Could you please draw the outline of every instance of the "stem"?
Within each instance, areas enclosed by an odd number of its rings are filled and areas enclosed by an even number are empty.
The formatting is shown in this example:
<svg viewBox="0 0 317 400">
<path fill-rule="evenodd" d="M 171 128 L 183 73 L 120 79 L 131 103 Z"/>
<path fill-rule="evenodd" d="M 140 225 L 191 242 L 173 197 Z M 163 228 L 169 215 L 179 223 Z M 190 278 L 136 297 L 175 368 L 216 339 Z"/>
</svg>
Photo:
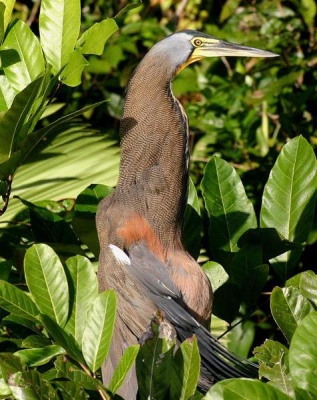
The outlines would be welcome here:
<svg viewBox="0 0 317 400">
<path fill-rule="evenodd" d="M 7 190 L 6 192 L 2 197 L 4 204 L 2 208 L 1 210 L 0 208 L 0 216 L 2 216 L 5 212 L 9 204 L 10 196 L 12 188 L 13 177 L 14 176 L 10 174 L 6 180 L 7 186 Z"/>
</svg>

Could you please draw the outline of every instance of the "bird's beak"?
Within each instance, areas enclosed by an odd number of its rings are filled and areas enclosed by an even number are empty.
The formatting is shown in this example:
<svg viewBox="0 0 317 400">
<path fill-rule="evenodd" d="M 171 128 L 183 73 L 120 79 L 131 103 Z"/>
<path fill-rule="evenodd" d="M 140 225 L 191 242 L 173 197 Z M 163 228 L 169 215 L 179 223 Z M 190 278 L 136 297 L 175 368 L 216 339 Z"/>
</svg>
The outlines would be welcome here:
<svg viewBox="0 0 317 400">
<path fill-rule="evenodd" d="M 213 39 L 208 39 L 203 42 L 201 46 L 196 48 L 195 49 L 192 54 L 193 61 L 206 57 L 229 56 L 233 56 L 237 57 L 241 56 L 248 57 L 277 57 L 278 55 L 274 53 L 268 51 L 262 50 L 255 48 L 227 42 L 221 40 Z"/>
</svg>

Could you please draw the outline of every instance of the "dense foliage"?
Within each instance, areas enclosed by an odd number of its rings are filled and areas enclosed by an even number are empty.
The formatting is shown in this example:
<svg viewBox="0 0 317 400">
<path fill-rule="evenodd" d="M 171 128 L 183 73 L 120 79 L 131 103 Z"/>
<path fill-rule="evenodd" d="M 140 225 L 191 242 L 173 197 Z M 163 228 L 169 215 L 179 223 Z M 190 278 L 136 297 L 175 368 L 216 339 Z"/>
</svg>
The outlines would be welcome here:
<svg viewBox="0 0 317 400">
<path fill-rule="evenodd" d="M 100 367 L 109 350 L 115 317 L 116 295 L 111 291 L 98 294 L 96 272 L 99 249 L 94 220 L 98 202 L 112 191 L 117 179 L 119 156 L 118 126 L 125 84 L 140 59 L 157 40 L 178 29 L 197 29 L 226 40 L 265 49 L 281 55 L 275 59 L 208 59 L 189 67 L 176 77 L 173 88 L 189 115 L 192 153 L 190 189 L 184 224 L 184 238 L 187 248 L 201 263 L 211 281 L 215 293 L 212 332 L 218 337 L 234 326 L 221 340 L 232 350 L 244 357 L 253 356 L 260 364 L 258 380 L 232 379 L 216 384 L 204 398 L 209 399 L 315 399 L 317 395 L 314 372 L 317 367 L 316 337 L 317 317 L 316 240 L 315 207 L 317 183 L 317 169 L 314 149 L 317 142 L 317 128 L 314 116 L 317 93 L 315 5 L 313 0 L 282 2 L 275 0 L 260 3 L 235 0 L 212 2 L 200 0 L 129 3 L 122 1 L 58 0 L 26 1 L 0 0 L 0 192 L 3 200 L 0 221 L 0 398 L 31 399 L 61 399 L 113 398 L 132 364 L 136 361 L 141 398 L 172 399 L 203 398 L 196 388 L 199 371 L 199 354 L 195 338 L 184 342 L 175 352 L 175 343 L 156 336 L 141 347 L 135 345 L 126 351 L 107 389 L 101 384 Z"/>
</svg>

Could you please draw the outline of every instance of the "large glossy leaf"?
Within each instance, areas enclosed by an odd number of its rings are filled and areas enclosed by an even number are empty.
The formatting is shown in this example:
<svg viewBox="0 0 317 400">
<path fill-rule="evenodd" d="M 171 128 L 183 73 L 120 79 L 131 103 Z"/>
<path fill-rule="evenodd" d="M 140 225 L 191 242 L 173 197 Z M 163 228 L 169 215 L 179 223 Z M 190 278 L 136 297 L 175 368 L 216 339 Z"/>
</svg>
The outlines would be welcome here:
<svg viewBox="0 0 317 400">
<path fill-rule="evenodd" d="M 79 34 L 80 26 L 80 2 L 77 0 L 55 0 L 53 3 L 49 0 L 42 0 L 40 13 L 39 24 L 41 43 L 48 62 L 52 67 L 53 74 L 57 74 L 61 69 L 64 66 L 68 63 L 71 53 L 74 49 Z"/>
<path fill-rule="evenodd" d="M 127 374 L 130 370 L 135 361 L 139 351 L 141 345 L 134 345 L 127 348 L 121 358 L 116 368 L 109 384 L 108 388 L 114 395 L 122 384 Z"/>
<path fill-rule="evenodd" d="M 306 271 L 300 274 L 299 287 L 301 294 L 312 302 L 313 302 L 316 308 L 317 304 L 317 275 L 312 271 Z"/>
<path fill-rule="evenodd" d="M 271 340 L 266 340 L 264 344 L 255 348 L 254 353 L 256 357 L 260 362 L 259 369 L 259 374 L 260 378 L 264 377 L 266 379 L 270 381 L 270 384 L 283 392 L 288 395 L 292 397 L 294 396 L 294 391 L 292 385 L 292 381 L 291 376 L 289 371 L 288 354 L 288 350 L 285 346 L 278 342 Z"/>
<path fill-rule="evenodd" d="M 63 83 L 71 87 L 78 86 L 81 82 L 82 73 L 84 69 L 89 63 L 82 54 L 81 49 L 79 48 L 73 51 L 70 55 L 68 62 L 62 73 L 60 78 Z"/>
<path fill-rule="evenodd" d="M 69 355 L 75 360 L 79 362 L 84 364 L 84 360 L 81 351 L 74 338 L 70 335 L 62 328 L 52 319 L 46 315 L 42 314 L 41 316 L 41 320 L 44 326 L 47 331 L 57 344 L 64 348 Z"/>
<path fill-rule="evenodd" d="M 0 281 L 0 306 L 4 309 L 13 314 L 32 321 L 36 321 L 40 313 L 39 309 L 37 308 L 35 304 L 32 300 L 26 293 L 9 283 L 4 281 Z"/>
<path fill-rule="evenodd" d="M 170 399 L 177 400 L 185 400 L 190 399 L 195 392 L 200 374 L 200 355 L 196 337 L 188 339 L 183 342 L 177 351 L 174 359 L 173 378 L 171 382 L 171 388 Z"/>
<path fill-rule="evenodd" d="M 98 296 L 98 281 L 93 266 L 87 258 L 82 256 L 76 256 L 66 260 L 66 265 L 71 279 L 70 286 L 71 312 L 70 317 L 64 329 L 73 336 L 80 348 L 82 344 L 82 339 L 87 313 L 96 297 Z"/>
<path fill-rule="evenodd" d="M 0 78 L 0 112 L 8 110 L 11 106 L 15 96 L 15 93 L 8 79 L 5 75 L 1 75 Z"/>
<path fill-rule="evenodd" d="M 221 286 L 226 282 L 228 281 L 229 277 L 227 273 L 221 265 L 213 261 L 209 261 L 203 265 L 203 269 L 210 281 L 213 291 L 214 292 Z"/>
<path fill-rule="evenodd" d="M 257 227 L 257 223 L 255 213 L 252 204 L 246 196 L 244 188 L 238 175 L 232 166 L 220 158 L 213 157 L 207 165 L 202 183 L 202 192 L 210 220 L 210 227 L 209 232 L 211 248 L 216 259 L 219 262 L 225 267 L 230 259 L 230 253 L 238 251 L 238 241 L 241 236 L 246 230 Z"/>
<path fill-rule="evenodd" d="M 4 0 L 6 1 L 2 1 L 5 5 L 6 6 L 4 16 L 4 30 L 6 29 L 11 19 L 11 16 L 12 12 L 15 2 L 15 0 Z"/>
<path fill-rule="evenodd" d="M 78 41 L 76 47 L 81 47 L 83 54 L 92 54 L 101 55 L 103 52 L 105 43 L 109 38 L 112 35 L 119 29 L 114 19 L 108 18 L 99 23 L 95 23 L 91 28 L 84 32 Z"/>
<path fill-rule="evenodd" d="M 36 98 L 43 78 L 39 78 L 30 84 L 15 97 L 11 107 L 0 122 L 0 162 L 6 160 L 11 154 L 14 151 L 20 130 L 25 122 L 33 104 L 34 99 Z"/>
<path fill-rule="evenodd" d="M 292 398 L 273 387 L 258 380 L 251 380 L 242 378 L 240 379 L 230 379 L 220 382 L 216 383 L 209 391 L 204 398 L 204 400 L 253 400 L 257 399 L 282 400 L 291 400 Z"/>
<path fill-rule="evenodd" d="M 89 368 L 94 372 L 102 365 L 109 351 L 111 341 L 114 328 L 116 309 L 116 297 L 115 292 L 110 290 L 99 294 L 93 303 L 88 313 L 83 334 L 82 349 L 83 354 Z"/>
<path fill-rule="evenodd" d="M 271 172 L 267 183 L 264 190 L 261 212 L 261 227 L 274 227 L 284 237 L 290 241 L 301 243 L 306 241 L 311 227 L 315 205 L 317 185 L 317 165 L 315 156 L 312 147 L 301 135 L 290 141 L 287 145 L 284 146 Z M 297 249 L 280 256 L 271 261 L 273 267 L 281 279 L 284 281 L 293 269 L 302 250 Z"/>
<path fill-rule="evenodd" d="M 89 185 L 93 182 L 102 182 L 110 186 L 114 186 L 117 180 L 119 165 L 119 148 L 114 141 L 104 137 L 99 133 L 88 131 L 83 128 L 72 130 L 66 130 L 55 138 L 48 147 L 42 150 L 40 154 L 34 152 L 28 159 L 28 163 L 19 169 L 14 180 L 14 184 L 12 194 L 20 196 L 32 202 L 39 200 L 47 199 L 58 200 L 62 198 L 70 198 L 75 197 Z M 14 198 L 10 200 L 9 208 L 1 219 L 10 220 L 23 207 L 20 201 Z"/>
<path fill-rule="evenodd" d="M 307 299 L 303 297 L 298 289 L 292 287 L 284 288 L 275 287 L 272 292 L 271 297 L 271 312 L 276 322 L 289 342 L 290 342 L 293 335 L 297 327 L 301 322 L 305 316 L 313 310 L 313 307 Z"/>
<path fill-rule="evenodd" d="M 152 322 L 152 327 L 153 337 L 149 338 L 141 347 L 136 362 L 136 368 L 139 390 L 139 396 L 141 400 L 152 398 L 159 400 L 164 400 L 169 398 L 169 391 L 172 378 L 173 358 L 173 354 L 175 343 L 169 336 L 165 337 L 165 335 L 168 331 L 168 329 L 161 329 L 161 335 L 159 335 L 159 326 L 154 322 Z"/>
<path fill-rule="evenodd" d="M 44 73 L 45 67 L 44 59 L 38 39 L 26 23 L 21 20 L 17 20 L 10 28 L 9 32 L 6 36 L 5 40 L 2 46 L 2 50 L 16 50 L 19 56 L 20 61 L 4 67 L 5 75 L 6 75 L 12 87 L 17 91 L 21 91 L 33 81 Z M 1 63 L 5 63 L 5 59 L 3 59 Z"/>
<path fill-rule="evenodd" d="M 316 376 L 317 354 L 316 340 L 317 322 L 317 313 L 315 310 L 305 317 L 300 325 L 295 332 L 290 346 L 289 355 L 289 366 L 295 390 L 300 389 L 305 395 L 307 399 L 317 399 L 317 381 Z"/>
<path fill-rule="evenodd" d="M 47 347 L 20 350 L 14 353 L 14 355 L 18 356 L 25 365 L 32 366 L 38 366 L 43 365 L 49 362 L 52 358 L 62 354 L 65 354 L 65 350 L 61 347 L 56 345 L 45 346 Z"/>
<path fill-rule="evenodd" d="M 24 261 L 25 277 L 30 291 L 41 313 L 47 315 L 63 327 L 67 320 L 69 308 L 69 293 L 67 280 L 65 272 L 60 260 L 54 251 L 49 246 L 42 244 L 36 244 L 27 250 Z"/>
</svg>

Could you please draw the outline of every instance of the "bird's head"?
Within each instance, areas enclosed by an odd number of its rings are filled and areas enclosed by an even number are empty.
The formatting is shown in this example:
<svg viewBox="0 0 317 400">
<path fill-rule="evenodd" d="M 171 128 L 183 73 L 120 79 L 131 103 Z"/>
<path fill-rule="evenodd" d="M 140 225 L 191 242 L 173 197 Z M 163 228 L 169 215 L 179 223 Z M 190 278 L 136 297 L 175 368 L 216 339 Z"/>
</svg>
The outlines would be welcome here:
<svg viewBox="0 0 317 400">
<path fill-rule="evenodd" d="M 188 65 L 205 57 L 231 56 L 260 57 L 276 57 L 278 55 L 271 52 L 224 41 L 194 30 L 185 30 L 174 33 L 159 42 L 152 48 L 151 53 L 161 57 L 165 62 L 169 62 L 171 69 L 174 69 L 174 74 L 178 73 Z"/>
</svg>

